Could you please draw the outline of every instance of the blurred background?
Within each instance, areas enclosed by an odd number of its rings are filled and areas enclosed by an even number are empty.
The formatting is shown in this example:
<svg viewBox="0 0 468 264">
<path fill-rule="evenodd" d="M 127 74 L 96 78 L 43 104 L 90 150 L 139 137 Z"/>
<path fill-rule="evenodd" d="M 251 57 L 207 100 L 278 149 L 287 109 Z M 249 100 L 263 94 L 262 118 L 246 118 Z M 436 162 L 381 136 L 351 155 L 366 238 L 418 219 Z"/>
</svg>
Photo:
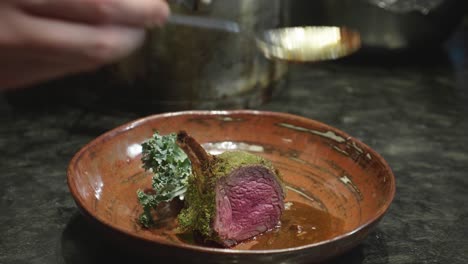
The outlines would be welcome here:
<svg viewBox="0 0 468 264">
<path fill-rule="evenodd" d="M 344 25 L 354 28 L 360 32 L 365 51 L 376 53 L 390 51 L 425 52 L 429 49 L 440 47 L 449 37 L 461 22 L 466 11 L 466 1 L 452 0 L 360 0 L 356 1 L 350 0 L 325 0 L 313 1 L 293 0 L 287 2 L 290 17 L 289 18 L 291 24 L 296 25 L 309 24 L 316 25 Z"/>
<path fill-rule="evenodd" d="M 41 89 L 29 89 L 10 92 L 6 95 L 9 102 L 28 105 L 30 100 L 53 104 L 66 102 L 94 108 L 101 107 L 108 109 L 115 107 L 143 113 L 192 109 L 237 108 L 255 108 L 271 100 L 273 95 L 287 89 L 291 64 L 265 59 L 249 38 L 236 34 L 168 23 L 164 28 L 149 31 L 145 46 L 124 60 L 91 73 L 68 77 L 40 85 Z M 441 61 L 459 63 L 466 56 L 467 0 L 284 0 L 231 1 L 225 0 L 193 1 L 197 5 L 192 7 L 172 5 L 172 13 L 220 18 L 234 21 L 247 30 L 256 31 L 285 26 L 322 25 L 345 26 L 355 29 L 361 34 L 362 48 L 354 55 L 330 63 L 380 66 L 390 63 L 397 63 L 401 65 L 420 65 L 437 63 Z M 306 63 L 311 70 L 323 67 L 328 63 Z"/>
</svg>

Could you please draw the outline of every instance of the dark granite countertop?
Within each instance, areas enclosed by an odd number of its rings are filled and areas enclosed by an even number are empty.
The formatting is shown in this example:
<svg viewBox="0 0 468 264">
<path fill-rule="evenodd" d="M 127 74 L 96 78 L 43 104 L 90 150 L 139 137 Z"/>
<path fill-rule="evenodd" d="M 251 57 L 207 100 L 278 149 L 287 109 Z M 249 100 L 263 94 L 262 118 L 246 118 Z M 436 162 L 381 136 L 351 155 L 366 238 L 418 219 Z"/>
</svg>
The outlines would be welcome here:
<svg viewBox="0 0 468 264">
<path fill-rule="evenodd" d="M 372 60 L 350 60 L 306 66 L 296 65 L 292 67 L 288 87 L 259 109 L 287 112 L 304 116 L 332 125 L 362 140 L 384 156 L 397 177 L 397 193 L 390 210 L 378 227 L 361 245 L 346 254 L 331 261 L 331 263 L 398 263 L 468 263 L 468 119 L 468 44 L 466 34 L 460 33 L 458 40 L 448 43 L 447 53 L 427 53 L 423 56 Z M 102 107 L 90 107 L 42 95 L 47 89 L 43 87 L 0 95 L 0 148 L 2 155 L 0 162 L 0 263 L 57 263 L 64 264 L 87 263 L 137 263 L 138 258 L 116 250 L 102 238 L 93 236 L 94 231 L 78 212 L 66 185 L 66 167 L 71 158 L 78 149 L 100 134 L 118 125 L 142 116 L 143 112 L 134 112 Z M 58 82 L 59 89 L 67 89 L 66 82 Z"/>
</svg>

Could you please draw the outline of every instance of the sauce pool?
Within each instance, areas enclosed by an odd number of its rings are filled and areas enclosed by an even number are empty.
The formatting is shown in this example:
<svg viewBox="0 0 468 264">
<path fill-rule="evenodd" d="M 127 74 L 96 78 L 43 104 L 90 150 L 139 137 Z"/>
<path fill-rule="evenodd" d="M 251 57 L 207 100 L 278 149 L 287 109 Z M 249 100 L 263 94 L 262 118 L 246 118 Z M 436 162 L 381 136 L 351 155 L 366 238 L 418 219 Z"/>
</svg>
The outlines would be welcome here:
<svg viewBox="0 0 468 264">
<path fill-rule="evenodd" d="M 318 209 L 303 203 L 297 202 L 289 202 L 281 217 L 281 224 L 276 228 L 266 232 L 251 239 L 243 242 L 232 249 L 266 250 L 271 249 L 281 249 L 302 246 L 326 240 L 332 238 L 343 230 L 343 220 L 335 217 L 326 211 Z"/>
<path fill-rule="evenodd" d="M 230 249 L 239 250 L 261 250 L 282 249 L 303 246 L 330 239 L 341 233 L 344 221 L 342 219 L 335 217 L 328 212 L 300 202 L 287 202 L 286 207 L 281 217 L 280 224 L 275 228 L 248 240 L 242 242 Z M 195 240 L 192 233 L 177 234 L 178 239 L 185 243 L 197 245 L 203 245 Z M 219 245 L 209 243 L 204 245 L 210 247 L 219 247 Z"/>
</svg>

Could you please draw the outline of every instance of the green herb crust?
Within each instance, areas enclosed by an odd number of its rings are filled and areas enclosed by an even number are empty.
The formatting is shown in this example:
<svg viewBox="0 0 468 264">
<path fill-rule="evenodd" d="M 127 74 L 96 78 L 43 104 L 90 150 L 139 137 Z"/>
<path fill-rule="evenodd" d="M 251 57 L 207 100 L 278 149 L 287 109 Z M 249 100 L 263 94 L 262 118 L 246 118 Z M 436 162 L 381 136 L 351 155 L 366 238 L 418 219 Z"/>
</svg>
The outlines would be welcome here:
<svg viewBox="0 0 468 264">
<path fill-rule="evenodd" d="M 269 161 L 261 157 L 247 152 L 239 151 L 228 151 L 216 156 L 211 168 L 212 176 L 205 182 L 207 185 L 204 192 L 200 192 L 195 183 L 195 177 L 200 177 L 199 175 L 190 175 L 188 183 L 188 187 L 186 195 L 186 206 L 181 212 L 178 217 L 180 231 L 196 231 L 205 237 L 216 240 L 211 224 L 216 212 L 215 189 L 216 184 L 220 178 L 225 177 L 235 170 L 243 166 L 256 165 L 264 166 L 274 173 L 276 177 L 281 177 Z M 201 175 L 202 178 L 207 176 Z"/>
<path fill-rule="evenodd" d="M 155 208 L 162 202 L 167 202 L 179 196 L 185 198 L 185 206 L 178 216 L 178 228 L 180 232 L 193 232 L 202 235 L 205 239 L 215 241 L 219 240 L 212 227 L 212 223 L 216 215 L 216 186 L 219 180 L 229 175 L 234 171 L 242 167 L 253 165 L 258 166 L 263 166 L 269 170 L 278 178 L 278 182 L 282 182 L 281 177 L 276 169 L 272 166 L 271 162 L 259 156 L 243 151 L 228 151 L 216 156 L 212 156 L 205 151 L 200 144 L 185 132 L 181 130 L 178 134 L 160 135 L 156 133 L 149 139 L 142 144 L 142 161 L 144 169 L 153 173 L 152 180 L 152 188 L 145 191 L 137 190 L 138 200 L 144 209 L 139 220 L 144 227 L 151 227 L 155 222 Z"/>
</svg>

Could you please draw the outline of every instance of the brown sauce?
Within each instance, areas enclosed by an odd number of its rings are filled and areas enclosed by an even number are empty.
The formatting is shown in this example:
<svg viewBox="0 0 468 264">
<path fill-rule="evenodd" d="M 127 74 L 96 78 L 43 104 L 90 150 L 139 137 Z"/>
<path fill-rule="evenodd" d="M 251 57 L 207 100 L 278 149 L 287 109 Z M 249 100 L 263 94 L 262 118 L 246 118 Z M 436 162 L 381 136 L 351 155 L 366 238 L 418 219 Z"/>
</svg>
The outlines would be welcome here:
<svg viewBox="0 0 468 264">
<path fill-rule="evenodd" d="M 298 202 L 292 202 L 282 214 L 280 226 L 253 238 L 238 245 L 233 249 L 249 249 L 254 250 L 277 249 L 281 249 L 302 246 L 332 238 L 343 229 L 343 220 L 335 217 L 325 211 L 314 208 L 306 204 Z"/>
<path fill-rule="evenodd" d="M 343 230 L 343 220 L 333 216 L 328 212 L 300 202 L 289 202 L 281 217 L 281 223 L 278 227 L 239 244 L 232 248 L 238 250 L 261 250 L 282 249 L 302 246 L 311 244 L 333 238 Z M 178 239 L 186 243 L 211 247 L 219 247 L 219 245 L 213 244 L 203 244 L 202 240 L 198 241 L 193 234 L 185 234 L 177 234 Z"/>
<path fill-rule="evenodd" d="M 285 209 L 282 214 L 279 226 L 255 237 L 240 243 L 231 249 L 238 250 L 261 250 L 282 249 L 303 246 L 319 242 L 333 238 L 342 233 L 344 226 L 344 220 L 331 214 L 323 207 L 315 203 L 300 193 L 291 189 L 288 195 Z M 208 244 L 199 237 L 191 233 L 179 233 L 177 230 L 177 216 L 184 203 L 175 198 L 172 202 L 158 207 L 158 219 L 154 228 L 147 230 L 155 235 L 164 237 L 176 243 L 183 243 L 202 246 L 213 247 L 219 247 L 221 246 L 213 243 Z M 135 215 L 139 215 L 141 211 L 139 204 L 136 208 Z"/>
</svg>

